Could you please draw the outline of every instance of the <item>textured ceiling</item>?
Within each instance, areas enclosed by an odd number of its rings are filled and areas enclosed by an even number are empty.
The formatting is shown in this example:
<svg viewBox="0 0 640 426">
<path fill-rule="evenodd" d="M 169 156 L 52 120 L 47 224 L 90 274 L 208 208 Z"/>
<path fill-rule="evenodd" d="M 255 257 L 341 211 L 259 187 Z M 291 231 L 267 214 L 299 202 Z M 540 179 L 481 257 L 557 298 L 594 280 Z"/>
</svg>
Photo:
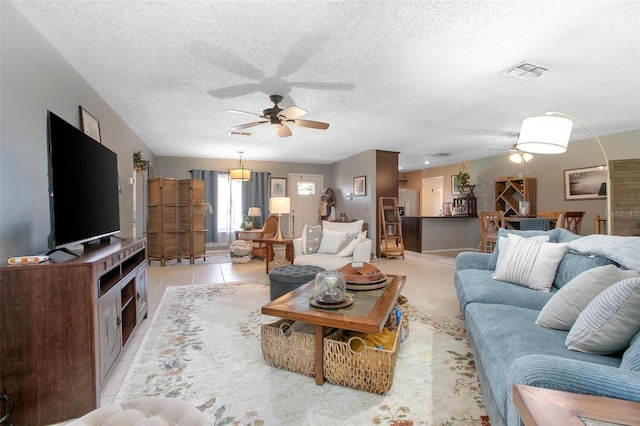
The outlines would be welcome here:
<svg viewBox="0 0 640 426">
<path fill-rule="evenodd" d="M 325 1 L 12 1 L 25 16 L 117 112 L 156 155 L 236 159 L 240 149 L 248 160 L 331 163 L 369 149 L 398 150 L 404 171 L 435 166 L 507 153 L 524 118 L 551 110 L 574 115 L 601 135 L 640 128 L 640 1 L 351 1 L 347 2 Z M 257 120 L 256 116 L 228 113 L 227 108 L 258 113 L 271 106 L 269 94 L 283 94 L 282 108 L 295 104 L 309 111 L 301 118 L 330 122 L 328 131 L 292 126 L 293 137 L 279 138 L 268 123 L 248 129 L 252 137 L 229 136 L 229 127 Z M 550 70 L 539 78 L 527 81 L 501 74 L 505 69 L 526 60 Z M 573 140 L 588 138 L 588 133 L 574 126 Z"/>
</svg>

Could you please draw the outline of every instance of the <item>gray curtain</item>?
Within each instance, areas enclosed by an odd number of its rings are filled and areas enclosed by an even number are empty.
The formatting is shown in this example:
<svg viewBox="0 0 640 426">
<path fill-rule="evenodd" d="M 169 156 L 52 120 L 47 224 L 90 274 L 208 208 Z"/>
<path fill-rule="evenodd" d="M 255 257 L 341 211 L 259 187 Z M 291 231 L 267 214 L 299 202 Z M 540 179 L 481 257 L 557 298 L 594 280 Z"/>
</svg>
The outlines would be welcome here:
<svg viewBox="0 0 640 426">
<path fill-rule="evenodd" d="M 261 211 L 260 226 L 262 226 L 268 216 L 269 202 L 269 188 L 270 172 L 252 172 L 250 181 L 242 183 L 242 205 L 243 217 L 250 207 L 260 207 Z"/>
<path fill-rule="evenodd" d="M 196 170 L 190 170 L 191 178 L 205 181 L 205 202 L 210 204 L 213 208 L 212 214 L 205 214 L 205 225 L 207 229 L 205 242 L 218 242 L 218 231 L 217 227 L 218 219 L 218 209 L 216 209 L 216 205 L 218 198 L 218 171 L 204 170 L 194 169 Z"/>
</svg>

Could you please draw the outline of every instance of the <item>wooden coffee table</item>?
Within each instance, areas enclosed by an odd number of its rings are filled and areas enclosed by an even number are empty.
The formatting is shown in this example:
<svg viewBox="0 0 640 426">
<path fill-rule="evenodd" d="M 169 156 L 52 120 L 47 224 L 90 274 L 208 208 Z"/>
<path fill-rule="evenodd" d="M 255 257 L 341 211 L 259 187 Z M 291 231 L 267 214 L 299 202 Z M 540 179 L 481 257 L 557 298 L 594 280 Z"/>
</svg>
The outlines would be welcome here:
<svg viewBox="0 0 640 426">
<path fill-rule="evenodd" d="M 368 333 L 377 333 L 381 331 L 406 281 L 406 277 L 401 275 L 387 275 L 388 285 L 381 289 L 365 291 L 348 291 L 353 299 L 353 303 L 350 307 L 338 310 L 320 309 L 310 306 L 309 299 L 314 296 L 315 285 L 312 281 L 286 294 L 262 307 L 263 314 L 281 318 L 300 321 L 315 324 L 315 376 L 316 384 L 320 385 L 324 384 L 323 361 L 323 337 L 327 327 L 337 328 Z"/>
</svg>

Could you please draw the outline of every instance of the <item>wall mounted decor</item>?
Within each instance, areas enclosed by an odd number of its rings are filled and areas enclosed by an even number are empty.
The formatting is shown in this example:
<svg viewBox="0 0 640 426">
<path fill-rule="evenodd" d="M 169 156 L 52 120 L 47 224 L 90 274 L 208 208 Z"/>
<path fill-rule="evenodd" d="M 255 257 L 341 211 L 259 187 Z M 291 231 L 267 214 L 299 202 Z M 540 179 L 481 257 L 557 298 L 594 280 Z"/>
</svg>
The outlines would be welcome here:
<svg viewBox="0 0 640 426">
<path fill-rule="evenodd" d="M 564 171 L 565 190 L 565 200 L 571 200 L 594 199 L 606 199 L 606 194 L 600 195 L 600 189 L 603 183 L 607 182 L 607 169 L 605 165 L 592 167 L 567 170 Z"/>
<path fill-rule="evenodd" d="M 272 177 L 270 180 L 270 197 L 286 197 L 287 178 L 276 178 Z"/>
<path fill-rule="evenodd" d="M 91 114 L 80 105 L 81 130 L 88 135 L 97 141 L 101 143 L 101 138 L 100 125 L 98 120 Z"/>
<path fill-rule="evenodd" d="M 357 196 L 365 196 L 366 194 L 366 176 L 360 176 L 354 178 L 354 195 Z"/>
</svg>

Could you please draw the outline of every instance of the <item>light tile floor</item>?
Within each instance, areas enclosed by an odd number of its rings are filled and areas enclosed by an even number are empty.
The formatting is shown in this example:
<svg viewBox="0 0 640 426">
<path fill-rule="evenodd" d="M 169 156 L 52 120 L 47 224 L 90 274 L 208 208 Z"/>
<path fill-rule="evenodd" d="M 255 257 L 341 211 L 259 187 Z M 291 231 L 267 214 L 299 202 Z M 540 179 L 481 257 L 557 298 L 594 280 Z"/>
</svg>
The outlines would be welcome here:
<svg viewBox="0 0 640 426">
<path fill-rule="evenodd" d="M 162 268 L 157 262 L 152 262 L 148 269 L 148 294 L 149 306 L 148 317 L 141 323 L 120 355 L 101 391 L 101 406 L 112 403 L 135 355 L 156 309 L 164 293 L 166 287 L 214 283 L 245 281 L 255 282 L 268 280 L 263 261 L 255 258 L 251 262 L 244 264 L 225 263 L 221 264 L 210 264 L 197 260 L 195 266 L 184 262 L 180 264 L 173 262 Z M 464 250 L 450 250 L 425 253 L 405 252 L 405 259 L 390 259 L 382 258 L 372 264 L 385 273 L 407 275 L 407 280 L 402 293 L 411 300 L 419 300 L 434 311 L 447 315 L 458 315 L 459 309 L 453 282 L 455 254 Z"/>
</svg>

